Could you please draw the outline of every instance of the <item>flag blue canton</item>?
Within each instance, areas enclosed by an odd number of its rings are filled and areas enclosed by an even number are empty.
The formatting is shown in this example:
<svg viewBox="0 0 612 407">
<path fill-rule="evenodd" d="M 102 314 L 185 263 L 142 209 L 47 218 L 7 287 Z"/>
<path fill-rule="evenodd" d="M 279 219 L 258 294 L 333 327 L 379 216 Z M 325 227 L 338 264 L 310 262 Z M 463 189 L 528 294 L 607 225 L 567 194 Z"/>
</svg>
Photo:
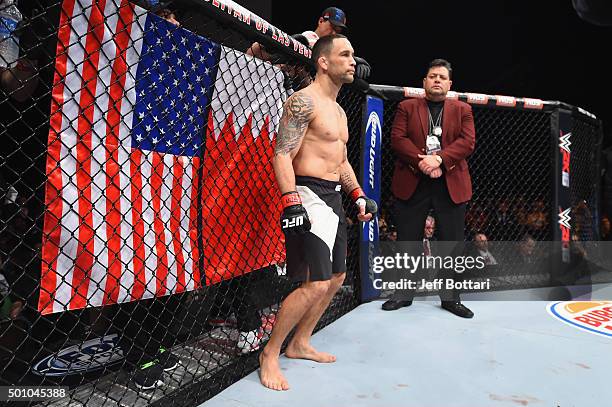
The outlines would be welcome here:
<svg viewBox="0 0 612 407">
<path fill-rule="evenodd" d="M 198 156 L 202 147 L 208 116 L 209 99 L 214 84 L 220 51 L 218 45 L 206 39 L 174 25 L 157 16 L 150 14 L 147 18 L 144 32 L 143 45 L 137 70 L 136 87 L 136 103 L 134 108 L 131 137 L 133 148 L 184 156 Z"/>
</svg>

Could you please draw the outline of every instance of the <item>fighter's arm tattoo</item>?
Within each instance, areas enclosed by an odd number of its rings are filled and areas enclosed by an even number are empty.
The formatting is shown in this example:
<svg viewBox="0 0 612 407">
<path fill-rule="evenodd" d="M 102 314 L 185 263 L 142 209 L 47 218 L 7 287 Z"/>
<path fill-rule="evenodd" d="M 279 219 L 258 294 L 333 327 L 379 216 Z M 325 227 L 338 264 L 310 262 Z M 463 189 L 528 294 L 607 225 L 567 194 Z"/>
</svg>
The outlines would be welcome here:
<svg viewBox="0 0 612 407">
<path fill-rule="evenodd" d="M 275 155 L 297 154 L 303 138 L 310 122 L 313 118 L 314 106 L 314 102 L 312 97 L 301 92 L 293 94 L 286 102 L 280 122 L 275 151 Z"/>
<path fill-rule="evenodd" d="M 340 183 L 342 187 L 345 192 L 349 193 L 355 189 L 360 187 L 353 169 L 348 160 L 347 151 L 346 145 L 344 148 L 344 159 L 340 167 Z"/>
</svg>

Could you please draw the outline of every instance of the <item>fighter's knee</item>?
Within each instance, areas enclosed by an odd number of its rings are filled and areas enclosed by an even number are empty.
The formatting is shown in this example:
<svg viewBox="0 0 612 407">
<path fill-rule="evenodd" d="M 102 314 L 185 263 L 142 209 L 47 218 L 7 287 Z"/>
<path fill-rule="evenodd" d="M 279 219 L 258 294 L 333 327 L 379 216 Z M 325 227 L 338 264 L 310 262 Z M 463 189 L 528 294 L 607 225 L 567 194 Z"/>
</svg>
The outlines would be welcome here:
<svg viewBox="0 0 612 407">
<path fill-rule="evenodd" d="M 338 289 L 343 283 L 345 279 L 346 275 L 346 273 L 337 273 L 332 276 L 331 285 L 334 289 Z"/>
<path fill-rule="evenodd" d="M 309 282 L 306 288 L 309 295 L 312 299 L 317 299 L 321 297 L 326 294 L 330 287 L 331 283 L 328 279 L 325 281 L 315 281 Z"/>
</svg>

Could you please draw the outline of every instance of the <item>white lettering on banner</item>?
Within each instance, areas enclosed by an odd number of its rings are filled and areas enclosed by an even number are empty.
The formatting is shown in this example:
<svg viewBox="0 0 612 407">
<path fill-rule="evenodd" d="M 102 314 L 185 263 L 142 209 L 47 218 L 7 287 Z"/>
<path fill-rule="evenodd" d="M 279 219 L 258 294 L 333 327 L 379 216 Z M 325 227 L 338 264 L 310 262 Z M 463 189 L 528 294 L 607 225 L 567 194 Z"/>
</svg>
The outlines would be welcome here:
<svg viewBox="0 0 612 407">
<path fill-rule="evenodd" d="M 505 106 L 512 107 L 516 106 L 516 97 L 496 95 L 496 104 L 499 106 Z"/>
<path fill-rule="evenodd" d="M 488 101 L 488 96 L 484 94 L 470 93 L 467 94 L 467 99 L 469 103 L 480 104 L 486 104 Z"/>
<path fill-rule="evenodd" d="M 543 107 L 543 101 L 539 99 L 535 99 L 525 98 L 523 101 L 525 109 L 526 108 L 542 109 Z"/>
</svg>

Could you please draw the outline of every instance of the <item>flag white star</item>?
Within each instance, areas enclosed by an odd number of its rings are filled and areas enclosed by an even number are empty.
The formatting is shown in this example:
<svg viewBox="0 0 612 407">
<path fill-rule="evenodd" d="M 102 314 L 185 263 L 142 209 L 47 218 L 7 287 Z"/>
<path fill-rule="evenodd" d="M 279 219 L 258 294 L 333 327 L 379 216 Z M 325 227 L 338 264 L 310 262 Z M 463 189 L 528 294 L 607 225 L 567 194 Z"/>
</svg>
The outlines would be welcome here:
<svg viewBox="0 0 612 407">
<path fill-rule="evenodd" d="M 191 65 L 191 70 L 195 72 L 197 67 L 193 62 Z"/>
<path fill-rule="evenodd" d="M 194 149 L 198 149 L 198 144 L 197 143 L 193 145 L 193 147 Z"/>
<path fill-rule="evenodd" d="M 159 120 L 158 117 L 154 115 L 153 117 L 153 121 L 156 122 L 160 121 Z"/>
<path fill-rule="evenodd" d="M 182 149 L 185 149 L 186 148 L 186 144 L 185 143 L 181 143 L 180 145 Z"/>
<path fill-rule="evenodd" d="M 208 49 L 208 54 L 212 56 L 213 54 L 213 49 L 211 48 Z"/>
<path fill-rule="evenodd" d="M 199 51 L 201 47 L 201 44 L 198 42 L 196 42 L 194 46 L 195 49 Z"/>
<path fill-rule="evenodd" d="M 158 138 L 156 137 L 155 136 L 152 140 L 153 143 L 156 144 L 158 143 Z"/>
<path fill-rule="evenodd" d="M 196 77 L 196 81 L 199 82 L 201 82 L 202 79 L 200 75 L 197 75 Z"/>
<path fill-rule="evenodd" d="M 168 58 L 168 56 L 166 52 L 162 52 L 162 60 L 167 60 Z"/>
<path fill-rule="evenodd" d="M 194 116 L 192 115 L 188 115 L 188 120 L 189 122 L 193 122 L 194 120 Z"/>
<path fill-rule="evenodd" d="M 200 115 L 201 114 L 203 110 L 201 106 L 199 106 L 197 107 L 197 111 Z"/>
<path fill-rule="evenodd" d="M 173 52 L 176 52 L 178 48 L 176 44 L 173 44 L 171 48 L 172 53 Z"/>
<path fill-rule="evenodd" d="M 193 102 L 197 102 L 197 96 L 193 95 L 195 96 L 192 96 L 192 100 Z"/>
<path fill-rule="evenodd" d="M 164 128 L 160 128 L 159 131 L 162 136 L 163 134 L 164 136 L 165 132 Z"/>
<path fill-rule="evenodd" d="M 203 96 L 204 94 L 205 96 L 206 90 L 203 86 L 200 90 L 200 92 Z"/>
<path fill-rule="evenodd" d="M 161 38 L 157 38 L 156 45 L 160 45 L 162 43 Z"/>
<path fill-rule="evenodd" d="M 183 78 L 187 78 L 188 76 L 188 74 L 185 70 L 182 75 Z"/>
<path fill-rule="evenodd" d="M 177 138 L 180 138 L 180 133 L 179 132 L 175 132 Z"/>
<path fill-rule="evenodd" d="M 209 75 L 210 73 L 210 69 L 207 67 L 206 66 L 205 71 L 206 75 Z"/>
<path fill-rule="evenodd" d="M 136 140 L 139 142 L 140 142 L 144 139 L 143 138 L 141 134 L 137 134 L 136 136 Z"/>
<path fill-rule="evenodd" d="M 169 139 L 166 143 L 167 146 L 170 147 L 172 146 L 172 143 Z"/>
<path fill-rule="evenodd" d="M 180 100 L 181 99 L 184 97 L 184 93 L 183 91 L 179 91 L 178 95 Z"/>
<path fill-rule="evenodd" d="M 169 126 L 172 127 L 174 125 L 175 121 L 174 120 L 170 120 L 169 122 Z"/>
<path fill-rule="evenodd" d="M 166 32 L 166 37 L 169 38 L 172 36 L 172 33 L 169 31 Z"/>
<path fill-rule="evenodd" d="M 192 52 L 191 50 L 187 50 L 186 52 L 186 56 L 189 57 L 191 56 Z"/>
<path fill-rule="evenodd" d="M 179 81 L 178 79 L 174 79 L 173 81 L 173 85 L 176 87 L 177 85 L 178 87 Z"/>
<path fill-rule="evenodd" d="M 206 59 L 207 58 L 203 55 L 201 56 L 200 57 L 199 62 L 201 63 L 205 61 Z"/>
<path fill-rule="evenodd" d="M 140 112 L 138 113 L 138 117 L 140 120 L 144 119 L 145 115 L 144 112 Z"/>
<path fill-rule="evenodd" d="M 146 109 L 150 111 L 151 109 L 152 111 L 152 107 L 150 103 L 148 103 L 146 107 L 148 108 Z"/>
<path fill-rule="evenodd" d="M 187 87 L 189 91 L 192 91 L 193 90 L 193 86 L 190 82 Z"/>
<path fill-rule="evenodd" d="M 181 40 L 180 41 L 182 45 L 185 45 L 187 42 L 187 38 L 185 37 L 181 37 Z"/>
<path fill-rule="evenodd" d="M 140 94 L 139 92 L 139 97 L 141 97 L 141 98 L 145 96 L 145 94 L 144 90 L 141 90 Z"/>
<path fill-rule="evenodd" d="M 170 103 L 170 105 L 173 109 L 175 106 L 176 102 L 175 100 L 171 100 Z"/>
<path fill-rule="evenodd" d="M 145 127 L 146 131 L 149 132 L 150 132 L 152 128 L 150 124 L 149 126 L 148 123 Z"/>
<path fill-rule="evenodd" d="M 177 64 L 180 66 L 182 66 L 184 62 L 182 62 L 184 61 L 180 58 L 177 59 Z"/>
</svg>

